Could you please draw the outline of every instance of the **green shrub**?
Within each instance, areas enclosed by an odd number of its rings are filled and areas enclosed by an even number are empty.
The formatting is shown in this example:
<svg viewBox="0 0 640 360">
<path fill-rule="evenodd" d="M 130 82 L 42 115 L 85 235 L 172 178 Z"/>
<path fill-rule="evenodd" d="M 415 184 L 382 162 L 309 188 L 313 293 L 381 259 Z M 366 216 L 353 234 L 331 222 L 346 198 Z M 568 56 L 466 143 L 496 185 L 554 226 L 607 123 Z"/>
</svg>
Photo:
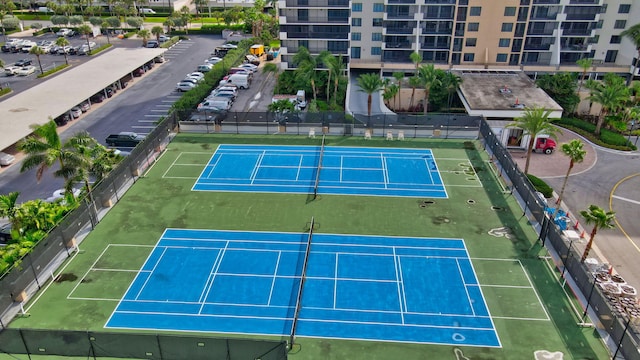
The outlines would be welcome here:
<svg viewBox="0 0 640 360">
<path fill-rule="evenodd" d="M 3 88 L 1 89 L 0 90 L 0 96 L 2 96 L 11 92 L 12 90 L 9 88 Z"/>
<path fill-rule="evenodd" d="M 69 64 L 63 64 L 54 68 L 44 72 L 44 73 L 37 75 L 37 78 L 42 78 L 62 70 L 70 66 Z"/>
<path fill-rule="evenodd" d="M 199 29 L 201 34 L 222 34 L 222 31 L 225 30 L 242 31 L 244 27 L 244 24 L 235 24 L 227 26 L 226 24 L 205 24 Z M 193 30 L 190 29 L 189 32 L 193 32 Z"/>
<path fill-rule="evenodd" d="M 637 150 L 637 147 L 627 140 L 627 139 L 624 135 L 605 129 L 601 129 L 601 133 L 599 138 L 595 136 L 594 132 L 595 132 L 596 125 L 579 119 L 571 118 L 563 118 L 553 123 L 571 130 L 583 136 L 592 142 L 600 146 L 617 150 L 626 151 Z"/>
<path fill-rule="evenodd" d="M 538 192 L 542 193 L 545 198 L 551 198 L 553 195 L 553 190 L 547 183 L 535 176 L 530 174 L 526 174 L 529 180 L 534 187 Z"/>
</svg>

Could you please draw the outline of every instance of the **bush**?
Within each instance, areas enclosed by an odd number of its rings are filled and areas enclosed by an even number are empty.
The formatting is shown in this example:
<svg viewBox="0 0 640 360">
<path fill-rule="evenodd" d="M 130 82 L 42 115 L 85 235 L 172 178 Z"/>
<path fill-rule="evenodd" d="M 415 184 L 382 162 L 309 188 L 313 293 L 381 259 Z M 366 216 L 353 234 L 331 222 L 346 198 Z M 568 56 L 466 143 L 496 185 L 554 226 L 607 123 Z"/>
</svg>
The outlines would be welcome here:
<svg viewBox="0 0 640 360">
<path fill-rule="evenodd" d="M 222 34 L 222 31 L 225 30 L 242 31 L 244 27 L 244 24 L 236 24 L 228 26 L 225 24 L 204 24 L 200 29 L 200 33 L 205 34 Z M 189 29 L 189 32 L 194 32 L 195 29 Z"/>
<path fill-rule="evenodd" d="M 0 96 L 2 96 L 11 92 L 11 89 L 9 88 L 2 88 L 0 91 Z"/>
<path fill-rule="evenodd" d="M 579 119 L 571 118 L 563 118 L 554 122 L 554 124 L 567 128 L 583 136 L 597 145 L 617 150 L 626 151 L 637 150 L 637 147 L 628 141 L 626 137 L 621 134 L 605 129 L 601 129 L 600 139 L 594 135 L 596 125 Z"/>
<path fill-rule="evenodd" d="M 105 44 L 96 48 L 92 48 L 92 49 L 88 55 L 94 55 L 107 49 L 113 46 L 112 44 Z"/>
<path fill-rule="evenodd" d="M 529 180 L 536 190 L 537 191 L 543 194 L 545 198 L 551 198 L 553 195 L 553 190 L 547 183 L 533 175 L 527 174 L 527 176 Z"/>
</svg>

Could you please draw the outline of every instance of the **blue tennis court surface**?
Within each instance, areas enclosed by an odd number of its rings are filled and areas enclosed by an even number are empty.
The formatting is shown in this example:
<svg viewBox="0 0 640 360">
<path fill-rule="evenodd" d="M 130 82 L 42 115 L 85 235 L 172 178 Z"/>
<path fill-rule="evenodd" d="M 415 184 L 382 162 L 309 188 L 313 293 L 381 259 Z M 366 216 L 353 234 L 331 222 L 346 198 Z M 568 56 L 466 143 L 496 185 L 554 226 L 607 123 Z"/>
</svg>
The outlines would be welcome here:
<svg viewBox="0 0 640 360">
<path fill-rule="evenodd" d="M 297 337 L 313 337 L 500 347 L 500 343 L 464 243 L 462 239 L 443 239 L 324 234 L 315 233 L 312 238 L 296 333 Z M 287 336 L 291 333 L 308 237 L 308 233 L 290 233 L 167 229 L 106 324 L 106 328 L 114 328 L 254 334 Z"/>
<path fill-rule="evenodd" d="M 279 146 L 257 145 L 232 145 L 224 144 L 219 146 L 193 187 L 193 190 L 206 191 L 263 192 L 298 193 L 308 194 L 314 192 L 319 163 L 321 165 L 317 194 L 385 196 L 447 198 L 447 194 L 431 150 L 427 149 L 342 147 L 326 146 L 321 157 L 320 146 Z"/>
</svg>

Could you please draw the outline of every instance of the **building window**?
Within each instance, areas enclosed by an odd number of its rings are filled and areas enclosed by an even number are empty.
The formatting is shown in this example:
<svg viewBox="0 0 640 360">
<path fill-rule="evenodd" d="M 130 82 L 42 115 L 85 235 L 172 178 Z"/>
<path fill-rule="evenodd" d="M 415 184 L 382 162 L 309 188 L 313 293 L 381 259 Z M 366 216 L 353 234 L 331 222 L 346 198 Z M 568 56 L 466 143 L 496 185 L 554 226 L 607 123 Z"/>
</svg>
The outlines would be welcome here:
<svg viewBox="0 0 640 360">
<path fill-rule="evenodd" d="M 617 56 L 618 52 L 617 50 L 608 50 L 606 54 L 605 59 L 604 61 L 607 63 L 611 63 L 616 61 Z"/>
<path fill-rule="evenodd" d="M 614 29 L 624 29 L 626 26 L 626 20 L 616 20 L 614 25 Z"/>
<path fill-rule="evenodd" d="M 610 40 L 610 44 L 620 44 L 621 42 L 621 36 L 617 35 L 612 35 Z"/>
<path fill-rule="evenodd" d="M 498 53 L 496 57 L 496 62 L 506 62 L 508 57 L 508 54 L 504 53 Z"/>
<path fill-rule="evenodd" d="M 477 32 L 479 29 L 479 23 L 475 22 L 468 24 L 468 31 L 473 32 Z"/>
<path fill-rule="evenodd" d="M 382 41 L 382 33 L 372 33 L 372 41 Z"/>
<path fill-rule="evenodd" d="M 308 9 L 298 9 L 298 21 L 308 21 Z"/>
<path fill-rule="evenodd" d="M 298 40 L 298 47 L 304 47 L 308 49 L 309 48 L 309 44 L 308 40 Z"/>
<path fill-rule="evenodd" d="M 618 13 L 622 14 L 626 14 L 630 12 L 630 4 L 620 4 L 619 7 Z"/>
<path fill-rule="evenodd" d="M 604 14 L 605 13 L 606 13 L 608 6 L 608 4 L 604 4 L 601 6 L 600 13 Z"/>
<path fill-rule="evenodd" d="M 477 6 L 473 6 L 469 8 L 471 9 L 470 10 L 469 15 L 472 16 L 481 16 L 481 7 Z"/>
<path fill-rule="evenodd" d="M 520 0 L 520 5 L 530 5 L 530 0 Z"/>
<path fill-rule="evenodd" d="M 352 32 L 351 35 L 351 40 L 358 41 L 362 40 L 361 39 L 361 33 L 359 32 Z"/>
<path fill-rule="evenodd" d="M 602 29 L 604 20 L 600 20 L 596 23 L 595 28 L 598 29 Z"/>
<path fill-rule="evenodd" d="M 382 27 L 383 25 L 383 19 L 381 18 L 374 18 L 372 22 L 372 25 L 375 27 Z"/>
<path fill-rule="evenodd" d="M 501 31 L 504 32 L 512 32 L 513 30 L 513 23 L 502 23 Z"/>
<path fill-rule="evenodd" d="M 352 12 L 362 12 L 362 3 L 352 3 Z"/>
<path fill-rule="evenodd" d="M 361 55 L 361 48 L 359 47 L 352 47 L 351 50 L 351 58 L 354 59 L 360 59 Z"/>
<path fill-rule="evenodd" d="M 465 41 L 465 46 L 470 47 L 475 47 L 477 42 L 477 39 L 475 38 L 467 38 Z"/>
<path fill-rule="evenodd" d="M 466 62 L 473 62 L 474 60 L 475 54 L 473 53 L 465 53 L 463 56 L 463 60 Z"/>
<path fill-rule="evenodd" d="M 381 55 L 382 52 L 381 47 L 372 47 L 371 50 L 371 55 Z"/>
<path fill-rule="evenodd" d="M 508 38 L 502 38 L 500 39 L 499 40 L 499 47 L 509 47 L 510 45 L 510 39 Z"/>
<path fill-rule="evenodd" d="M 515 16 L 516 12 L 516 7 L 505 7 L 504 16 Z"/>
<path fill-rule="evenodd" d="M 351 25 L 355 27 L 359 27 L 362 26 L 362 19 L 360 18 L 352 18 L 352 23 Z"/>
<path fill-rule="evenodd" d="M 384 4 L 382 3 L 374 3 L 373 6 L 373 12 L 384 12 Z"/>
</svg>

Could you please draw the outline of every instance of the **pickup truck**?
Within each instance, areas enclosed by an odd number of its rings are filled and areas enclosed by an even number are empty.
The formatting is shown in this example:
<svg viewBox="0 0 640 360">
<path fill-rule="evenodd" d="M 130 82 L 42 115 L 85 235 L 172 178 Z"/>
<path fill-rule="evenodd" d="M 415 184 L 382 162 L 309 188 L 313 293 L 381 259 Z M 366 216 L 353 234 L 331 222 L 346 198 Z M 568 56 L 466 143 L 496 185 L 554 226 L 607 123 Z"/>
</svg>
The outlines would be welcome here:
<svg viewBox="0 0 640 360">
<path fill-rule="evenodd" d="M 118 134 L 113 134 L 108 136 L 105 141 L 108 146 L 117 147 L 135 147 L 139 143 L 145 139 L 145 136 L 137 134 L 133 132 L 122 132 Z"/>
</svg>

